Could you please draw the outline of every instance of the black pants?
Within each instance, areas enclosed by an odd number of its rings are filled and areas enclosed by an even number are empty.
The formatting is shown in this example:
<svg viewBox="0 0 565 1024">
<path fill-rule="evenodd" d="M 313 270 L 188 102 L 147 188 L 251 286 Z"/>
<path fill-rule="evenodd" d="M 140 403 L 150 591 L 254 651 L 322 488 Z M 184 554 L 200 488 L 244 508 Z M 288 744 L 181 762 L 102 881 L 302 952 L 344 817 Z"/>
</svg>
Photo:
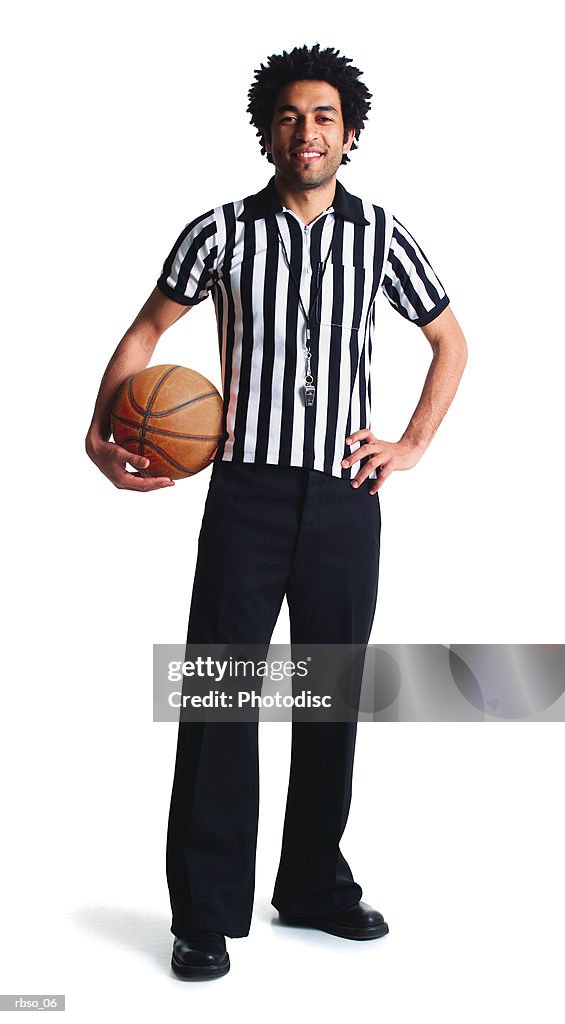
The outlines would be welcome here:
<svg viewBox="0 0 565 1024">
<path fill-rule="evenodd" d="M 292 643 L 368 643 L 376 605 L 380 533 L 379 496 L 369 494 L 367 482 L 354 489 L 350 482 L 318 471 L 282 466 L 217 462 L 213 468 L 200 534 L 188 630 L 188 643 L 269 644 L 285 594 L 288 602 Z M 249 934 L 253 904 L 259 796 L 258 722 L 180 722 L 167 837 L 167 876 L 172 908 L 172 934 L 182 937 L 192 930 L 213 930 L 234 938 Z M 280 862 L 271 904 L 281 912 L 301 916 L 329 914 L 356 904 L 363 894 L 338 846 L 349 814 L 357 722 L 293 722 L 291 765 Z"/>
</svg>

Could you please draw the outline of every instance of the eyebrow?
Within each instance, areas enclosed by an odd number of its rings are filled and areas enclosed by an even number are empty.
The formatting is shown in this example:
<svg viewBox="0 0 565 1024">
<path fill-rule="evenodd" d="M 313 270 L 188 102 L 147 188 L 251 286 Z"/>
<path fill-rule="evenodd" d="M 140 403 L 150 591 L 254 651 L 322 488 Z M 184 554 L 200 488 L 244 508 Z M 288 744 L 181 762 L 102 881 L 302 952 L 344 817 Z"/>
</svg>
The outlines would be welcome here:
<svg viewBox="0 0 565 1024">
<path fill-rule="evenodd" d="M 276 109 L 278 113 L 287 111 L 299 113 L 299 109 L 293 105 L 286 104 L 281 106 Z M 339 112 L 333 106 L 329 105 L 321 105 L 314 108 L 317 111 L 329 111 L 335 113 Z"/>
</svg>

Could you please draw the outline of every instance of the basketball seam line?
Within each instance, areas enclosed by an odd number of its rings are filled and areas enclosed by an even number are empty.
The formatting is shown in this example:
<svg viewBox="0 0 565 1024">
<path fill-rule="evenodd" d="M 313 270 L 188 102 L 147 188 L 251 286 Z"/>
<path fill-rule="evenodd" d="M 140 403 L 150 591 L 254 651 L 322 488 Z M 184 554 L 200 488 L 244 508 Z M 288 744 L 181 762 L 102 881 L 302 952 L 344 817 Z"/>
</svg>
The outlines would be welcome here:
<svg viewBox="0 0 565 1024">
<path fill-rule="evenodd" d="M 147 403 L 147 407 L 144 413 L 144 418 L 140 433 L 140 454 L 143 454 L 143 446 L 145 442 L 145 437 L 147 422 L 147 420 L 151 412 L 151 407 L 156 398 L 159 389 L 163 381 L 179 367 L 176 365 L 171 367 L 166 371 L 162 375 L 158 382 L 156 383 Z M 174 460 L 170 459 L 171 463 L 174 465 Z"/>
<path fill-rule="evenodd" d="M 153 449 L 174 467 L 189 475 L 195 475 L 195 471 L 191 470 L 179 463 L 174 459 L 164 450 L 150 440 L 145 440 L 146 447 Z M 128 442 L 139 443 L 140 439 L 136 437 L 132 437 L 130 438 L 126 438 L 121 442 L 125 446 Z"/>
<path fill-rule="evenodd" d="M 150 425 L 145 426 L 146 431 L 166 436 L 182 439 L 209 440 L 219 440 L 222 435 L 200 435 L 186 434 L 174 431 L 168 431 L 163 428 L 154 427 Z M 140 424 L 134 421 L 114 413 L 113 418 L 117 421 L 130 426 L 140 429 Z"/>
</svg>

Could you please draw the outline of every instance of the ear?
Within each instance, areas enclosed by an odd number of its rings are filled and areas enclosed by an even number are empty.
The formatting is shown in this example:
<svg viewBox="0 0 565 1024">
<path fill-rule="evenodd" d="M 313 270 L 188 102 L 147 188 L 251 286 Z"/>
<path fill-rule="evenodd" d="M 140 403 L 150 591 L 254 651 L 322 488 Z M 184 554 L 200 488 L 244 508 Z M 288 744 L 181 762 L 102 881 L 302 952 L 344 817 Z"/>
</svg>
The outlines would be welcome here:
<svg viewBox="0 0 565 1024">
<path fill-rule="evenodd" d="M 263 129 L 263 137 L 264 141 L 263 143 L 265 150 L 266 154 L 271 154 L 272 152 L 271 138 L 270 134 L 267 130 Z"/>
<path fill-rule="evenodd" d="M 343 153 L 347 153 L 351 148 L 352 143 L 354 142 L 355 136 L 355 129 L 351 128 L 344 132 L 344 136 Z"/>
</svg>

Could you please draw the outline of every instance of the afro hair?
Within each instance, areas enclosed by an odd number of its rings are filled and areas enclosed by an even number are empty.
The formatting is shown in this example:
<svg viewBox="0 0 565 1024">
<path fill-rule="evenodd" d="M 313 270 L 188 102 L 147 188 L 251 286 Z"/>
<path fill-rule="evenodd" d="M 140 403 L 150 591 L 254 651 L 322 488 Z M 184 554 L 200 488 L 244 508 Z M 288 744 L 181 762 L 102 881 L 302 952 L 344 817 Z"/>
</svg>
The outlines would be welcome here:
<svg viewBox="0 0 565 1024">
<path fill-rule="evenodd" d="M 362 72 L 351 65 L 351 59 L 344 56 L 339 56 L 340 51 L 333 48 L 320 49 L 318 42 L 311 49 L 305 45 L 284 53 L 272 55 L 255 72 L 255 79 L 248 92 L 249 104 L 246 111 L 251 115 L 250 123 L 257 129 L 262 154 L 266 154 L 269 162 L 273 162 L 271 155 L 266 153 L 265 142 L 270 143 L 270 131 L 276 98 L 281 89 L 292 81 L 317 80 L 328 82 L 339 91 L 345 130 L 355 129 L 354 139 L 358 140 L 371 105 L 369 101 L 372 95 L 359 78 Z M 345 153 L 341 161 L 344 165 L 350 161 Z M 350 150 L 358 148 L 354 140 Z"/>
</svg>

